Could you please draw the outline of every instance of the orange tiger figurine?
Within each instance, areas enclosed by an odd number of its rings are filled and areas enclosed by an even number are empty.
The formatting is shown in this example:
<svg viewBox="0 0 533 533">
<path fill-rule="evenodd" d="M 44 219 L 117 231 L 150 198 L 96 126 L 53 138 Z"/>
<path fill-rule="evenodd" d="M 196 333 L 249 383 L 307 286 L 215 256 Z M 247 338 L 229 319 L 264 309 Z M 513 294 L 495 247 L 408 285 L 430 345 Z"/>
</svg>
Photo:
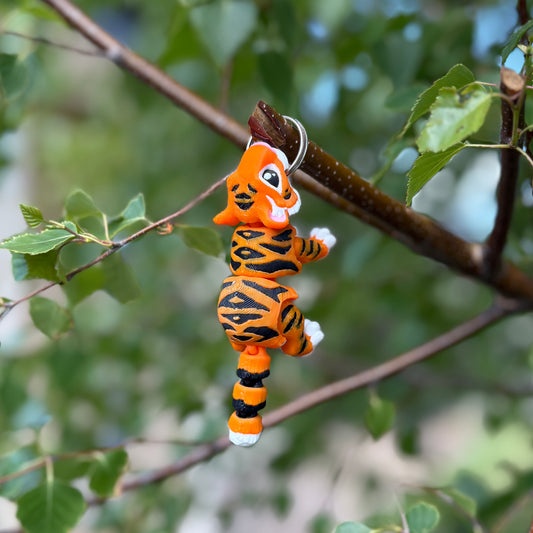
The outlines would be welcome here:
<svg viewBox="0 0 533 533">
<path fill-rule="evenodd" d="M 336 240 L 327 228 L 315 228 L 308 239 L 298 236 L 294 227 L 289 224 L 289 215 L 295 214 L 300 209 L 300 198 L 297 191 L 291 186 L 287 177 L 300 163 L 308 146 L 305 131 L 299 122 L 289 119 L 297 125 L 301 135 L 299 156 L 290 168 L 285 153 L 262 142 L 257 142 L 247 148 L 236 170 L 227 177 L 228 203 L 226 209 L 214 217 L 214 223 L 236 226 L 231 243 L 230 266 L 233 275 L 224 280 L 218 303 L 218 317 L 234 349 L 241 352 L 237 372 L 240 379 L 234 386 L 233 395 L 234 412 L 228 421 L 230 441 L 239 446 L 251 446 L 257 442 L 262 431 L 261 417 L 257 412 L 266 405 L 267 390 L 261 381 L 269 375 L 270 359 L 265 348 L 279 348 L 290 356 L 307 356 L 324 337 L 318 323 L 305 319 L 294 303 L 298 295 L 293 289 L 279 284 L 276 279 L 281 276 L 299 274 L 302 264 L 324 258 Z"/>
</svg>

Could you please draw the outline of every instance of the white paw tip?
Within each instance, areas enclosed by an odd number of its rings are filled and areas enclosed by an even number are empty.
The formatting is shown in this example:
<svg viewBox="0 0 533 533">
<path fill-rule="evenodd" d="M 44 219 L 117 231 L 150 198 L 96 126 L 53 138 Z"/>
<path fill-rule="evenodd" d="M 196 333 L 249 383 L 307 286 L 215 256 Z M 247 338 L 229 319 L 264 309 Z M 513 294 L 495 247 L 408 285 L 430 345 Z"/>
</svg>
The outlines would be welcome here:
<svg viewBox="0 0 533 533">
<path fill-rule="evenodd" d="M 329 249 L 333 247 L 336 243 L 336 239 L 334 235 L 330 231 L 328 228 L 312 228 L 310 235 L 311 237 L 323 242 L 325 246 Z"/>
<path fill-rule="evenodd" d="M 313 346 L 314 347 L 322 341 L 324 337 L 324 333 L 322 331 L 318 322 L 305 319 L 304 324 L 304 331 L 306 335 L 308 335 Z"/>
<path fill-rule="evenodd" d="M 235 445 L 242 447 L 250 447 L 257 443 L 262 433 L 254 434 L 246 434 L 234 432 L 231 430 L 229 430 L 229 438 L 231 442 Z"/>
</svg>

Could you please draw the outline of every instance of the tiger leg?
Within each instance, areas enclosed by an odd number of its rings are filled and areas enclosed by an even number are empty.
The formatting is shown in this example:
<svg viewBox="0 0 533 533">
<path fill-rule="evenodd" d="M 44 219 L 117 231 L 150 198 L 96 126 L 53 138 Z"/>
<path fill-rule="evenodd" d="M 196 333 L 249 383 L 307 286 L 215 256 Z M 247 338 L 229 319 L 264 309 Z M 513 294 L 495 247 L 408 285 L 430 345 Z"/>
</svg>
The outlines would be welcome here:
<svg viewBox="0 0 533 533">
<path fill-rule="evenodd" d="M 280 314 L 280 330 L 285 337 L 286 341 L 281 348 L 284 353 L 293 356 L 302 356 L 310 354 L 316 346 L 324 337 L 318 322 L 314 322 L 304 318 L 302 313 L 292 302 L 287 302 Z"/>
<path fill-rule="evenodd" d="M 262 421 L 258 411 L 264 407 L 266 403 L 267 390 L 261 381 L 269 375 L 270 358 L 264 347 L 249 345 L 241 352 L 237 372 L 237 376 L 241 379 L 235 385 L 233 391 L 233 405 L 235 409 L 228 422 L 230 442 L 239 446 L 248 447 L 253 445 L 258 441 L 262 431 Z"/>
</svg>

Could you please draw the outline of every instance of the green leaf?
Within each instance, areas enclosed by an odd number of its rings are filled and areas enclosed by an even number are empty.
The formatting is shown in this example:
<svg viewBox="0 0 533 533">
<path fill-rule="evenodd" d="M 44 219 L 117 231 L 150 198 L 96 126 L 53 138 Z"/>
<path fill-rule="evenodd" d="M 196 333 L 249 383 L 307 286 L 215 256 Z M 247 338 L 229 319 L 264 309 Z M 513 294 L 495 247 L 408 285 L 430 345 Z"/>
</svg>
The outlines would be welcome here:
<svg viewBox="0 0 533 533">
<path fill-rule="evenodd" d="M 62 334 L 71 329 L 73 325 L 73 320 L 71 314 L 65 309 L 55 302 L 49 299 L 41 297 L 35 297 L 30 300 L 30 315 L 36 327 L 46 335 L 53 339 L 57 338 Z"/>
<path fill-rule="evenodd" d="M 212 3 L 192 8 L 190 14 L 192 24 L 196 31 L 199 38 L 205 45 L 218 67 L 223 67 L 236 53 L 239 48 L 250 36 L 256 25 L 258 14 L 257 6 L 252 2 L 237 0 L 218 0 Z"/>
<path fill-rule="evenodd" d="M 28 83 L 29 78 L 26 64 L 19 60 L 17 55 L 7 54 L 0 54 L 0 98 L 0 106 L 7 101 L 13 100 L 18 96 L 22 94 Z"/>
<path fill-rule="evenodd" d="M 372 529 L 365 525 L 361 523 L 353 522 L 345 522 L 337 526 L 333 533 L 371 533 Z"/>
<path fill-rule="evenodd" d="M 203 253 L 217 257 L 224 251 L 224 246 L 221 238 L 218 232 L 210 228 L 183 225 L 179 225 L 178 229 L 186 245 Z"/>
<path fill-rule="evenodd" d="M 383 153 L 384 162 L 382 166 L 370 179 L 371 183 L 375 186 L 383 178 L 390 169 L 395 160 L 402 151 L 406 148 L 413 146 L 414 143 L 412 139 L 408 139 L 401 137 L 396 137 L 391 140 Z"/>
<path fill-rule="evenodd" d="M 91 471 L 90 488 L 100 496 L 104 497 L 113 495 L 114 490 L 117 482 L 120 477 L 124 472 L 128 461 L 128 455 L 124 450 L 120 449 L 104 453 L 99 453 L 94 456 L 96 460 Z"/>
<path fill-rule="evenodd" d="M 370 397 L 369 405 L 365 414 L 365 425 L 374 439 L 377 440 L 387 432 L 392 427 L 395 417 L 395 407 L 393 403 L 382 399 L 373 392 Z"/>
<path fill-rule="evenodd" d="M 83 456 L 81 457 L 72 457 L 64 459 L 60 459 L 54 462 L 54 477 L 68 482 L 85 476 L 93 464 L 93 459 Z"/>
<path fill-rule="evenodd" d="M 20 204 L 20 209 L 25 220 L 29 227 L 34 228 L 38 227 L 42 223 L 44 222 L 44 218 L 40 209 L 36 207 L 31 206 L 24 204 Z"/>
<path fill-rule="evenodd" d="M 286 107 L 290 106 L 293 90 L 293 71 L 286 55 L 275 51 L 269 51 L 259 55 L 258 59 L 259 63 L 259 68 L 264 85 L 270 91 L 274 97 Z"/>
<path fill-rule="evenodd" d="M 119 216 L 109 222 L 109 234 L 112 239 L 115 236 L 119 233 L 133 227 L 144 227 L 147 223 L 144 196 L 141 194 L 137 194 L 128 204 Z"/>
<path fill-rule="evenodd" d="M 460 94 L 455 88 L 445 88 L 441 90 L 431 109 L 431 115 L 417 141 L 420 152 L 439 152 L 445 150 L 476 132 L 483 124 L 491 103 L 491 95 L 479 84 Z"/>
<path fill-rule="evenodd" d="M 84 513 L 86 508 L 86 504 L 82 495 L 78 490 L 58 480 L 51 480 L 43 484 L 23 495 L 18 501 L 17 517 L 25 531 L 29 533 L 66 533 L 77 524 Z"/>
<path fill-rule="evenodd" d="M 65 210 L 67 218 L 71 220 L 75 220 L 97 215 L 101 215 L 101 212 L 96 205 L 91 197 L 83 190 L 75 190 L 67 198 L 65 202 Z"/>
<path fill-rule="evenodd" d="M 475 500 L 469 496 L 458 490 L 454 488 L 451 487 L 439 489 L 441 493 L 442 493 L 451 499 L 455 505 L 463 509 L 467 512 L 470 516 L 475 517 L 477 513 L 477 504 Z"/>
<path fill-rule="evenodd" d="M 125 303 L 139 297 L 141 293 L 141 289 L 137 280 L 132 270 L 119 253 L 115 253 L 101 262 L 101 267 L 104 277 L 103 289 L 114 298 L 121 303 Z"/>
<path fill-rule="evenodd" d="M 95 292 L 104 288 L 105 282 L 105 276 L 99 265 L 95 265 L 81 272 L 62 285 L 62 288 L 67 297 L 69 305 L 72 307 L 76 305 Z"/>
<path fill-rule="evenodd" d="M 411 114 L 402 132 L 403 135 L 411 125 L 428 112 L 436 99 L 440 90 L 446 87 L 455 87 L 460 89 L 466 85 L 475 81 L 474 75 L 468 68 L 461 64 L 457 64 L 450 69 L 445 75 L 437 80 L 427 89 L 421 94 L 412 109 Z"/>
<path fill-rule="evenodd" d="M 19 281 L 33 279 L 44 279 L 57 282 L 60 281 L 56 268 L 58 250 L 52 250 L 44 254 L 34 255 L 12 253 L 12 270 L 15 281 Z"/>
<path fill-rule="evenodd" d="M 46 229 L 39 233 L 28 233 L 17 235 L 7 239 L 0 243 L 0 247 L 16 253 L 35 255 L 42 254 L 58 248 L 75 237 L 72 233 L 62 229 Z"/>
<path fill-rule="evenodd" d="M 431 152 L 425 153 L 419 156 L 415 161 L 413 166 L 408 174 L 409 181 L 408 182 L 406 201 L 407 205 L 411 205 L 413 198 L 432 177 L 438 172 L 459 152 L 467 145 L 462 143 L 458 143 L 444 151 L 435 153 Z"/>
<path fill-rule="evenodd" d="M 434 529 L 439 522 L 440 516 L 437 508 L 432 505 L 428 504 L 422 502 L 412 507 L 406 514 L 406 520 L 409 526 L 410 533 L 428 533 Z"/>
<path fill-rule="evenodd" d="M 23 494 L 34 488 L 41 482 L 42 474 L 39 470 L 32 470 L 5 483 L 0 484 L 0 496 L 11 500 L 15 500 Z M 35 461 L 38 457 L 34 451 L 28 447 L 22 447 L 0 458 L 0 477 L 22 471 Z"/>
<path fill-rule="evenodd" d="M 506 61 L 511 52 L 517 47 L 525 33 L 530 30 L 533 26 L 533 20 L 529 20 L 527 23 L 521 26 L 513 32 L 505 46 L 503 48 L 501 53 L 502 59 L 502 65 Z"/>
</svg>

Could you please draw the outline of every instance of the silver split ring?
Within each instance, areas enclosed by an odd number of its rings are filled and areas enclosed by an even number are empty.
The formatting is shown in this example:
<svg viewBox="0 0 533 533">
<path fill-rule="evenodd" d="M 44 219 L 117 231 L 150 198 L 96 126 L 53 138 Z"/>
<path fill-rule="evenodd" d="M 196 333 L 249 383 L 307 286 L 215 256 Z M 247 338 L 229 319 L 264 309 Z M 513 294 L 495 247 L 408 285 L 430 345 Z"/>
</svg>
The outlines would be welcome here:
<svg viewBox="0 0 533 533">
<path fill-rule="evenodd" d="M 289 116 L 284 115 L 283 118 L 292 123 L 295 127 L 299 134 L 299 145 L 298 152 L 294 160 L 285 171 L 287 176 L 293 174 L 299 167 L 303 161 L 307 151 L 308 142 L 308 138 L 306 130 L 303 126 L 298 120 L 293 118 Z M 246 148 L 247 150 L 253 143 L 253 139 L 251 136 L 248 142 Z"/>
</svg>

